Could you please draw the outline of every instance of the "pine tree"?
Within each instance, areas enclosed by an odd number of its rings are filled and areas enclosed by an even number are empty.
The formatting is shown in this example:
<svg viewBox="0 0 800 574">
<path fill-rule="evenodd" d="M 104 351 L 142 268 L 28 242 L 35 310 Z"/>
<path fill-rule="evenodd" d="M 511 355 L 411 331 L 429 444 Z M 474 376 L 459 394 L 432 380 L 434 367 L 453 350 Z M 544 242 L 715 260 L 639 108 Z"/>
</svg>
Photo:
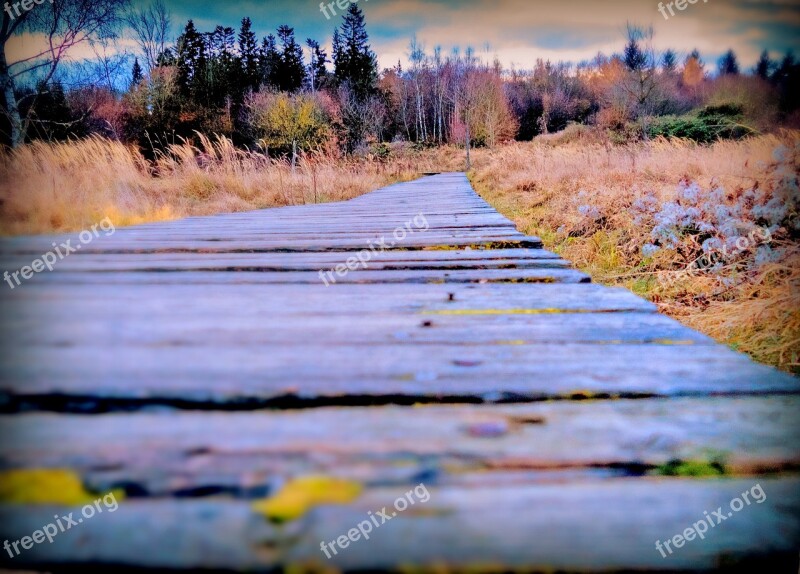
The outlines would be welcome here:
<svg viewBox="0 0 800 574">
<path fill-rule="evenodd" d="M 294 29 L 285 25 L 278 27 L 278 38 L 281 44 L 281 50 L 279 62 L 278 85 L 279 89 L 283 91 L 294 92 L 298 91 L 303 86 L 306 76 L 302 48 L 295 40 Z"/>
<path fill-rule="evenodd" d="M 335 68 L 334 76 L 340 85 L 348 85 L 359 99 L 364 99 L 374 93 L 377 80 L 377 60 L 369 45 L 363 12 L 355 4 L 351 4 L 341 26 L 335 30 L 333 42 L 333 60 Z"/>
<path fill-rule="evenodd" d="M 205 35 L 207 50 L 210 55 L 207 79 L 207 85 L 208 103 L 213 106 L 222 106 L 230 98 L 235 102 L 240 102 L 245 90 L 242 85 L 241 72 L 241 63 L 238 55 L 234 52 L 235 44 L 235 30 L 230 27 L 217 26 L 214 31 Z"/>
<path fill-rule="evenodd" d="M 189 20 L 182 35 L 177 39 L 177 47 L 176 64 L 178 68 L 178 82 L 182 95 L 198 97 L 204 95 L 207 58 L 206 44 L 203 36 L 196 29 L 192 20 Z"/>
<path fill-rule="evenodd" d="M 132 70 L 131 88 L 135 90 L 143 80 L 143 72 L 142 68 L 139 63 L 138 58 L 135 58 Z"/>
<path fill-rule="evenodd" d="M 647 63 L 647 57 L 640 47 L 637 37 L 634 35 L 629 33 L 629 39 L 624 49 L 623 60 L 627 68 L 632 71 L 638 71 L 643 69 Z"/>
<path fill-rule="evenodd" d="M 662 67 L 664 71 L 668 73 L 672 73 L 676 71 L 677 65 L 677 57 L 674 51 L 669 49 L 663 54 L 662 61 Z"/>
<path fill-rule="evenodd" d="M 313 92 L 326 86 L 328 73 L 326 65 L 329 61 L 326 51 L 320 47 L 320 44 L 314 40 L 309 38 L 306 43 L 311 53 L 311 61 L 308 70 L 308 74 L 311 90 Z"/>
<path fill-rule="evenodd" d="M 279 76 L 280 55 L 277 50 L 275 36 L 271 34 L 263 38 L 259 56 L 259 70 L 260 82 L 272 88 L 277 88 L 279 84 L 278 74 Z"/>
<path fill-rule="evenodd" d="M 260 84 L 259 71 L 259 59 L 257 39 L 255 34 L 252 30 L 252 21 L 247 17 L 242 20 L 238 39 L 239 51 L 242 67 L 242 81 L 244 89 L 257 90 Z"/>
<path fill-rule="evenodd" d="M 773 62 L 770 60 L 768 51 L 764 50 L 761 54 L 759 60 L 756 65 L 753 71 L 755 75 L 765 80 L 769 79 L 771 71 L 774 66 Z"/>
<path fill-rule="evenodd" d="M 739 75 L 739 66 L 734 50 L 730 49 L 720 58 L 718 66 L 720 75 Z"/>
</svg>

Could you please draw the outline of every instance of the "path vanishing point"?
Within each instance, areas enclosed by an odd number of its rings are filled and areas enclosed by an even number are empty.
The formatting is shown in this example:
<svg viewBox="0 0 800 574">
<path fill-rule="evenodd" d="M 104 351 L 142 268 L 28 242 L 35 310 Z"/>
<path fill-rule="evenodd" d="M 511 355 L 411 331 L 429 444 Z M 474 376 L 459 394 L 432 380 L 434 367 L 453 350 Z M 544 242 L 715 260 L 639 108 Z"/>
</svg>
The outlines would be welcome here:
<svg viewBox="0 0 800 574">
<path fill-rule="evenodd" d="M 360 570 L 519 571 L 705 570 L 728 566 L 746 571 L 755 564 L 796 570 L 800 540 L 800 385 L 798 379 L 760 365 L 657 312 L 655 306 L 623 289 L 600 286 L 517 229 L 476 194 L 463 173 L 444 173 L 383 188 L 346 202 L 288 207 L 135 226 L 99 238 L 13 290 L 3 284 L 0 301 L 3 348 L 0 376 L 0 540 L 18 541 L 79 508 L 57 503 L 61 493 L 39 492 L 47 505 L 14 496 L 14 477 L 53 477 L 58 491 L 73 476 L 87 494 L 120 493 L 118 510 L 101 513 L 18 554 L 0 549 L 0 568 L 105 572 L 107 568 L 246 571 Z M 2 271 L 18 270 L 72 235 L 0 240 Z M 322 491 L 301 500 L 297 514 L 280 523 L 263 508 L 287 483 L 310 476 L 319 477 Z M 348 532 L 422 483 L 429 494 L 355 542 Z M 327 287 L 320 276 L 405 228 L 405 238 L 345 273 Z M 721 507 L 724 518 L 703 536 L 658 548 Z M 732 512 L 730 502 L 759 486 L 765 497 Z M 334 501 L 325 485 L 360 485 L 360 493 Z M 346 541 L 330 559 L 321 550 L 321 542 Z M 663 476 L 692 473 L 692 468 L 725 473 L 713 477 Z"/>
</svg>

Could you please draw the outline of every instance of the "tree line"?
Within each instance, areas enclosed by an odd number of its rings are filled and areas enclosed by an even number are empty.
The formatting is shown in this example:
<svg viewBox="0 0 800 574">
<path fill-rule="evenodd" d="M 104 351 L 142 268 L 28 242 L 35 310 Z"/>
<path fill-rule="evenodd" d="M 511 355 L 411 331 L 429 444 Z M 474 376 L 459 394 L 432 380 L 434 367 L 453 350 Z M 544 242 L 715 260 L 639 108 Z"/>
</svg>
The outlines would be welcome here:
<svg viewBox="0 0 800 574">
<path fill-rule="evenodd" d="M 53 12 L 44 4 L 22 23 L 4 18 L 0 36 L 0 83 L 3 87 L 4 125 L 0 126 L 5 144 L 16 145 L 35 139 L 59 140 L 96 134 L 138 144 L 146 153 L 152 154 L 183 138 L 191 140 L 197 133 L 226 135 L 238 145 L 295 158 L 301 151 L 320 150 L 329 153 L 347 153 L 399 139 L 421 145 L 459 144 L 489 146 L 511 139 L 526 140 L 563 129 L 571 123 L 590 123 L 626 138 L 647 136 L 667 129 L 662 118 L 673 118 L 668 128 L 692 134 L 701 119 L 708 126 L 748 124 L 756 132 L 779 124 L 800 125 L 798 113 L 800 66 L 791 53 L 774 62 L 765 50 L 754 69 L 743 73 L 732 49 L 719 60 L 715 74 L 696 50 L 680 57 L 673 49 L 660 53 L 653 48 L 653 30 L 629 25 L 622 52 L 574 64 L 537 60 L 529 70 L 506 70 L 499 63 L 478 57 L 473 50 L 444 52 L 438 46 L 430 51 L 414 39 L 409 46 L 409 64 L 379 71 L 362 10 L 352 3 L 335 30 L 330 53 L 314 39 L 297 40 L 294 29 L 285 24 L 259 40 L 248 17 L 243 18 L 237 30 L 223 25 L 201 32 L 190 19 L 174 43 L 169 39 L 170 15 L 162 0 L 155 0 L 150 6 L 134 9 L 124 0 L 77 0 L 83 12 L 66 10 L 77 1 L 54 0 Z M 121 29 L 139 45 L 134 62 L 98 56 L 96 65 L 107 81 L 94 80 L 65 88 L 58 71 L 64 69 L 60 50 L 52 50 L 24 62 L 7 62 L 5 43 L 15 32 L 53 30 L 71 46 L 93 39 L 94 43 L 113 38 Z M 125 71 L 125 81 L 111 80 L 114 69 Z M 718 130 L 702 137 L 714 137 L 729 133 Z M 702 110 L 693 118 L 683 119 L 694 110 Z"/>
</svg>

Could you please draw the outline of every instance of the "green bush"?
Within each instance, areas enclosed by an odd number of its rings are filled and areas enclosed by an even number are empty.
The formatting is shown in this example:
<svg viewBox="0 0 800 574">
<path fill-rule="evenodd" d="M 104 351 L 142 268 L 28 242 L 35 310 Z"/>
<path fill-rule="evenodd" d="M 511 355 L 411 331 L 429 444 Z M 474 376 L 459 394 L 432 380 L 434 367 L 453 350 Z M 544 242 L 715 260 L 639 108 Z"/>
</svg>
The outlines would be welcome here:
<svg viewBox="0 0 800 574">
<path fill-rule="evenodd" d="M 688 139 L 700 143 L 709 143 L 722 139 L 740 139 L 755 133 L 753 129 L 741 123 L 742 117 L 742 110 L 740 106 L 733 104 L 724 104 L 713 106 L 708 106 L 692 113 L 679 116 L 665 116 L 654 119 L 648 130 L 648 136 L 653 137 L 662 136 L 668 138 L 679 138 Z"/>
</svg>

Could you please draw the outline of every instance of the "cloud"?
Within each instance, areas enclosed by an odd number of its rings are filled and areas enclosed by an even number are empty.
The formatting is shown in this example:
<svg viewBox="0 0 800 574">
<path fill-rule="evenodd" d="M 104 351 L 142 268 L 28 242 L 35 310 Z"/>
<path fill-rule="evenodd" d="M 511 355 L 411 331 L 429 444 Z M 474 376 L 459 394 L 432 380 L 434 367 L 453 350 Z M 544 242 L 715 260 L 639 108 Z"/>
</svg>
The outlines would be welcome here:
<svg viewBox="0 0 800 574">
<path fill-rule="evenodd" d="M 382 67 L 394 66 L 398 60 L 407 64 L 409 41 L 415 36 L 430 52 L 437 45 L 446 53 L 457 47 L 463 49 L 470 46 L 486 58 L 498 57 L 503 64 L 520 68 L 531 67 L 537 58 L 577 62 L 590 59 L 599 52 L 610 53 L 622 50 L 626 22 L 653 27 L 655 47 L 660 50 L 671 48 L 683 54 L 697 48 L 707 62 L 712 63 L 728 48 L 734 48 L 743 66 L 753 65 L 762 49 L 770 49 L 774 58 L 790 49 L 800 52 L 800 3 L 794 0 L 697 0 L 667 20 L 658 12 L 658 1 L 619 0 L 359 0 L 358 4 L 365 12 L 371 43 Z M 262 36 L 273 32 L 281 23 L 295 27 L 298 40 L 313 37 L 329 46 L 334 28 L 340 23 L 339 17 L 328 20 L 319 10 L 319 0 L 235 0 L 211 3 L 200 0 L 165 0 L 173 15 L 173 26 L 176 36 L 191 17 L 200 30 L 209 30 L 218 24 L 238 28 L 243 16 L 249 16 L 257 33 Z M 26 38 L 12 49 L 21 54 L 29 53 L 32 39 Z M 137 5 L 147 4 L 150 0 L 134 0 Z M 88 51 L 81 47 L 79 57 Z"/>
</svg>

